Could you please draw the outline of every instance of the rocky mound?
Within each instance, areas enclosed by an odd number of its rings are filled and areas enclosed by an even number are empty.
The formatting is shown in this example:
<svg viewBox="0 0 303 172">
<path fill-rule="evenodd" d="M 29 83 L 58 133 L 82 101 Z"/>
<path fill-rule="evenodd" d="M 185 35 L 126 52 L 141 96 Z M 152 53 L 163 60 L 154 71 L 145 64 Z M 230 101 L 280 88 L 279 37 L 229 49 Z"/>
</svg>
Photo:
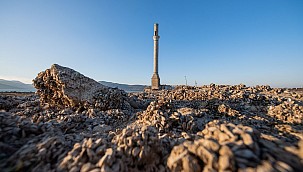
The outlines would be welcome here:
<svg viewBox="0 0 303 172">
<path fill-rule="evenodd" d="M 302 171 L 303 165 L 303 94 L 297 92 L 265 86 L 247 87 L 243 84 L 231 86 L 213 84 L 200 87 L 192 87 L 180 86 L 172 90 L 164 90 L 152 92 L 132 93 L 127 94 L 121 90 L 108 88 L 98 84 L 94 81 L 70 69 L 53 64 L 52 68 L 40 73 L 34 81 L 40 98 L 34 95 L 18 96 L 10 95 L 0 96 L 0 167 L 2 171 L 91 171 L 95 172 L 100 171 Z M 77 89 L 83 91 L 81 95 L 76 93 Z M 103 102 L 103 106 L 95 105 L 99 102 Z M 79 83 L 78 79 L 86 82 L 86 84 Z M 111 94 L 117 96 L 112 99 Z"/>
<path fill-rule="evenodd" d="M 202 169 L 208 171 L 233 171 L 246 169 L 244 171 L 300 171 L 302 167 L 302 162 L 291 153 L 284 150 L 272 143 L 260 138 L 260 133 L 256 130 L 250 127 L 239 125 L 235 125 L 231 123 L 224 123 L 222 124 L 218 121 L 212 121 L 206 125 L 206 128 L 202 131 L 197 133 L 196 138 L 192 141 L 186 141 L 177 146 L 174 146 L 167 161 L 167 165 L 171 171 L 201 171 Z"/>
<path fill-rule="evenodd" d="M 77 72 L 72 69 L 55 64 L 51 66 L 51 68 L 39 73 L 37 77 L 33 80 L 34 86 L 37 90 L 37 93 L 40 98 L 40 102 L 43 104 L 47 104 L 52 107 L 60 108 L 69 107 L 80 107 L 84 106 L 86 108 L 92 107 L 97 108 L 103 110 L 112 109 L 127 108 L 128 105 L 126 93 L 124 91 L 107 87 L 90 78 L 86 77 L 78 72 Z"/>
</svg>

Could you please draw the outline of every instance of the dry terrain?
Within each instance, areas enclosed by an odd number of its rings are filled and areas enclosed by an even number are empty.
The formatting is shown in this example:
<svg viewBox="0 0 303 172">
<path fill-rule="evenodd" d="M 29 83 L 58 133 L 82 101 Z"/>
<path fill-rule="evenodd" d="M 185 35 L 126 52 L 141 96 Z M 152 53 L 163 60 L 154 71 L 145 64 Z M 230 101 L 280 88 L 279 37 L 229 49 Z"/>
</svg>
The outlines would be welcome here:
<svg viewBox="0 0 303 172">
<path fill-rule="evenodd" d="M 87 77 L 71 69 L 65 68 L 58 65 L 54 65 L 49 69 L 40 73 L 33 82 L 37 90 L 36 94 L 9 93 L 0 95 L 0 165 L 1 171 L 96 171 L 303 171 L 303 93 L 298 90 L 277 89 L 265 86 L 248 87 L 244 85 L 207 85 L 199 87 L 179 86 L 172 90 L 166 90 L 128 94 L 121 90 L 106 87 Z"/>
</svg>

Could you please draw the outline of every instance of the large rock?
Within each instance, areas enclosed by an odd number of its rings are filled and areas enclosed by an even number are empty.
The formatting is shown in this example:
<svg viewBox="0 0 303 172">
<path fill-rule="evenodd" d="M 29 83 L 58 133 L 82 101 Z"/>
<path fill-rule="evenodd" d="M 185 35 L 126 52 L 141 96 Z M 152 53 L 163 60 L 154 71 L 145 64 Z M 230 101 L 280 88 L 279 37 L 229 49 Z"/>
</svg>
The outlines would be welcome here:
<svg viewBox="0 0 303 172">
<path fill-rule="evenodd" d="M 126 108 L 128 104 L 126 100 L 128 99 L 125 92 L 121 90 L 107 87 L 90 78 L 87 77 L 72 69 L 65 67 L 63 67 L 57 64 L 53 64 L 50 69 L 40 72 L 37 77 L 33 80 L 34 86 L 37 90 L 37 93 L 40 97 L 40 102 L 43 104 L 47 104 L 52 107 L 60 108 L 67 107 L 92 107 L 97 108 L 101 110 Z"/>
</svg>

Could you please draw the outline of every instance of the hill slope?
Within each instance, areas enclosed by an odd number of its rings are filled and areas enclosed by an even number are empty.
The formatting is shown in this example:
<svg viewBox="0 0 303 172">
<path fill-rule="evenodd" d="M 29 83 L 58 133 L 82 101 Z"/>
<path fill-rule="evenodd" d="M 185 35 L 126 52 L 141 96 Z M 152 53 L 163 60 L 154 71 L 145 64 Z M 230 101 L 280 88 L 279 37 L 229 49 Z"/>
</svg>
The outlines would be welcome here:
<svg viewBox="0 0 303 172">
<path fill-rule="evenodd" d="M 100 81 L 98 82 L 106 86 L 114 88 L 118 88 L 128 92 L 142 92 L 146 86 L 147 85 L 134 85 L 122 84 L 110 82 L 104 81 Z"/>
<path fill-rule="evenodd" d="M 26 84 L 19 81 L 12 81 L 8 80 L 0 79 L 0 92 L 14 91 L 21 92 L 34 92 L 35 90 L 35 88 L 30 84 Z"/>
<path fill-rule="evenodd" d="M 12 81 L 8 80 L 0 79 L 0 92 L 9 92 L 13 91 L 20 92 L 34 92 L 35 90 L 35 89 L 32 84 L 26 84 L 19 81 Z M 118 88 L 124 90 L 128 92 L 139 92 L 143 91 L 146 86 L 147 85 L 132 85 L 116 83 L 104 81 L 100 81 L 98 82 L 106 86 L 114 88 Z"/>
</svg>

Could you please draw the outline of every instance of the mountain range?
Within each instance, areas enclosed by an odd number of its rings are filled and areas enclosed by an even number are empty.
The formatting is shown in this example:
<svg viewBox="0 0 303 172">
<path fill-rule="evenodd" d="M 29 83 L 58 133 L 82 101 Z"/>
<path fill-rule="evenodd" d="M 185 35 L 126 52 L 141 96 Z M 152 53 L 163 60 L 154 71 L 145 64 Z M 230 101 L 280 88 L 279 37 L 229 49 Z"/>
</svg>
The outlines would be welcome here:
<svg viewBox="0 0 303 172">
<path fill-rule="evenodd" d="M 101 83 L 103 85 L 114 88 L 118 88 L 123 90 L 127 92 L 140 92 L 144 91 L 144 88 L 148 86 L 144 85 L 132 85 L 124 84 L 116 83 L 105 81 L 99 81 L 99 83 Z"/>
<path fill-rule="evenodd" d="M 11 80 L 13 81 L 9 80 L 0 79 L 0 92 L 34 92 L 35 90 L 35 89 L 32 84 L 26 84 L 19 81 Z"/>
<path fill-rule="evenodd" d="M 32 84 L 26 84 L 19 81 L 15 81 L 0 79 L 0 92 L 34 92 L 36 91 Z M 139 92 L 143 91 L 146 86 L 147 85 L 132 85 L 116 83 L 104 81 L 100 81 L 98 82 L 106 86 L 114 88 L 118 88 L 126 91 L 127 92 Z"/>
</svg>

